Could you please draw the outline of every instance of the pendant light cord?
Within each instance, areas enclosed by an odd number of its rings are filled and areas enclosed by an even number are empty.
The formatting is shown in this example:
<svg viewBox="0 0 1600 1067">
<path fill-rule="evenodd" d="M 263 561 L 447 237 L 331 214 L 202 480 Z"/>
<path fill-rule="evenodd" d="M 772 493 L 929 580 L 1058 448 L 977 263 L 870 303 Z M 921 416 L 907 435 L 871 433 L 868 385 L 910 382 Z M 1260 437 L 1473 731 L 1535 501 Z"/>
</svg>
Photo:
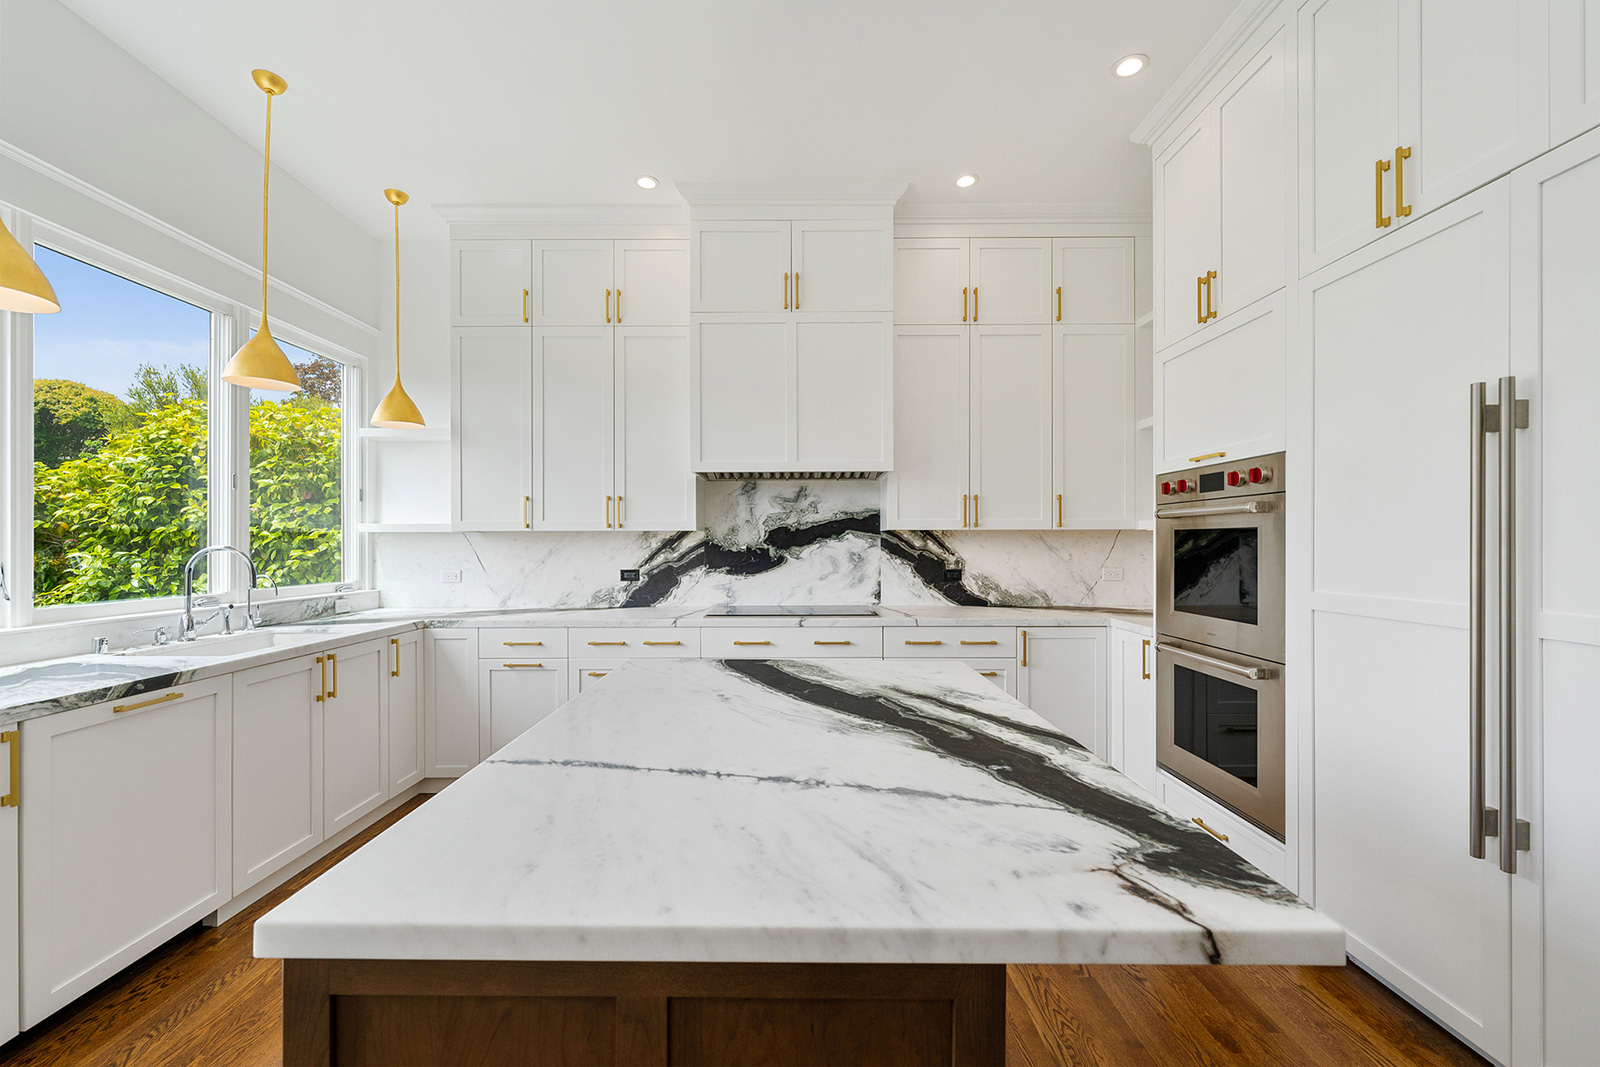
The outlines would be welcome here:
<svg viewBox="0 0 1600 1067">
<path fill-rule="evenodd" d="M 395 379 L 397 386 L 400 381 L 400 247 L 398 217 L 399 204 L 394 204 L 395 256 L 395 282 L 396 304 L 395 311 L 396 323 L 395 336 L 396 366 Z"/>
<path fill-rule="evenodd" d="M 262 267 L 261 328 L 266 329 L 266 316 L 268 285 L 268 214 L 270 171 L 271 110 L 274 93 L 267 91 L 268 105 L 267 103 L 263 189 L 263 244 Z"/>
</svg>

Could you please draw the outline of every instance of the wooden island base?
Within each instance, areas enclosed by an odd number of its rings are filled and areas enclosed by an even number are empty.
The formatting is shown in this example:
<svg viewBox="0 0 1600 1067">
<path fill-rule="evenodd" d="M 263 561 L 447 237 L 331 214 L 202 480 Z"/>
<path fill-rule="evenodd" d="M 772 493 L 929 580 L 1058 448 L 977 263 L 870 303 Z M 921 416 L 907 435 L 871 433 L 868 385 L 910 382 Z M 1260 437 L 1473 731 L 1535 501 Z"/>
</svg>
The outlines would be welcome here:
<svg viewBox="0 0 1600 1067">
<path fill-rule="evenodd" d="M 490 1064 L 566 1065 L 995 1064 L 1004 1063 L 1006 975 L 1005 965 L 632 963 L 287 959 L 283 971 L 284 1064 L 288 1067 L 319 1065 Z"/>
</svg>

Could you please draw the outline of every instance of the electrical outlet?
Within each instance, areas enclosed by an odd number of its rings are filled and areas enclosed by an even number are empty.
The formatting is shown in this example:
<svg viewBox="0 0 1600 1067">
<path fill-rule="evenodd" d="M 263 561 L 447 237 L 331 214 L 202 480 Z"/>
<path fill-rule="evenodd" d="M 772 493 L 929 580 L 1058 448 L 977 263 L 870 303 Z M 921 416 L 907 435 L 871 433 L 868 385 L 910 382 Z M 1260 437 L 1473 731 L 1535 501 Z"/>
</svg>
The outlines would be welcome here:
<svg viewBox="0 0 1600 1067">
<path fill-rule="evenodd" d="M 946 582 L 961 582 L 963 578 L 964 572 L 962 568 L 945 568 L 943 572 L 943 580 Z"/>
<path fill-rule="evenodd" d="M 640 580 L 641 576 L 640 569 L 633 568 L 621 569 L 620 576 L 620 580 L 624 582 L 636 582 Z"/>
<path fill-rule="evenodd" d="M 459 570 L 442 570 L 440 576 L 441 583 L 450 584 L 459 584 L 462 580 L 462 572 Z"/>
<path fill-rule="evenodd" d="M 1118 567 L 1107 567 L 1102 569 L 1101 580 L 1107 582 L 1120 582 L 1124 580 L 1124 573 L 1122 568 Z"/>
</svg>

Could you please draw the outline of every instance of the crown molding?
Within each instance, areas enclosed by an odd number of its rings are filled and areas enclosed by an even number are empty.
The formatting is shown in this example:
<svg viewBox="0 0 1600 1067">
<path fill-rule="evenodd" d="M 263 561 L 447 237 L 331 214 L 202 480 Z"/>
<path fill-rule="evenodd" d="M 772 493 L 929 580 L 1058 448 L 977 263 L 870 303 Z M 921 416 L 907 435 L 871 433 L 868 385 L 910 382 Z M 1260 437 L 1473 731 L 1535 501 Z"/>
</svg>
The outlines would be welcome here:
<svg viewBox="0 0 1600 1067">
<path fill-rule="evenodd" d="M 688 212 L 682 204 L 533 204 L 502 203 L 497 204 L 443 203 L 430 206 L 449 225 L 603 224 L 682 225 L 688 222 Z"/>
<path fill-rule="evenodd" d="M 1001 202 L 983 203 L 917 202 L 899 206 L 894 219 L 899 223 L 935 222 L 962 223 L 1046 223 L 1068 225 L 1098 224 L 1150 225 L 1151 213 L 1149 205 L 1136 202 L 1059 202 L 1055 203 Z"/>
<path fill-rule="evenodd" d="M 908 189 L 907 183 L 845 183 L 839 184 L 680 182 L 675 187 L 684 200 L 694 207 L 714 206 L 719 207 L 770 205 L 893 207 Z"/>
<path fill-rule="evenodd" d="M 1130 141 L 1149 147 L 1181 113 L 1198 93 L 1232 57 L 1241 44 L 1276 12 L 1284 0 L 1242 0 L 1195 58 L 1130 135 Z"/>
<path fill-rule="evenodd" d="M 0 154 L 89 199 L 120 213 L 165 236 L 257 281 L 262 277 L 261 269 L 79 178 L 7 141 L 0 139 Z M 270 275 L 267 280 L 272 288 L 364 334 L 376 337 L 382 332 L 378 326 L 364 321 L 299 288 Z"/>
</svg>

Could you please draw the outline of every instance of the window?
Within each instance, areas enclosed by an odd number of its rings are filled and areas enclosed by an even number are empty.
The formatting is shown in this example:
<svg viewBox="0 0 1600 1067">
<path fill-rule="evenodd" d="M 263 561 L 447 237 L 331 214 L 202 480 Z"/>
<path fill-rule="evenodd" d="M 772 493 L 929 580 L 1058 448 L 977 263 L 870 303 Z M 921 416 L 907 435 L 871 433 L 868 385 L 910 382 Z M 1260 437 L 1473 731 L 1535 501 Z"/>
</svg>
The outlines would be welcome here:
<svg viewBox="0 0 1600 1067">
<path fill-rule="evenodd" d="M 170 595 L 182 591 L 182 564 L 207 541 L 211 312 L 42 246 L 35 246 L 36 259 L 61 298 L 61 313 L 34 317 L 34 602 L 38 606 L 103 602 Z"/>
<path fill-rule="evenodd" d="M 344 364 L 281 341 L 280 346 L 295 366 L 303 387 L 297 395 L 251 389 L 249 402 L 250 522 L 249 548 L 260 572 L 283 586 L 337 582 L 342 580 Z"/>
</svg>

